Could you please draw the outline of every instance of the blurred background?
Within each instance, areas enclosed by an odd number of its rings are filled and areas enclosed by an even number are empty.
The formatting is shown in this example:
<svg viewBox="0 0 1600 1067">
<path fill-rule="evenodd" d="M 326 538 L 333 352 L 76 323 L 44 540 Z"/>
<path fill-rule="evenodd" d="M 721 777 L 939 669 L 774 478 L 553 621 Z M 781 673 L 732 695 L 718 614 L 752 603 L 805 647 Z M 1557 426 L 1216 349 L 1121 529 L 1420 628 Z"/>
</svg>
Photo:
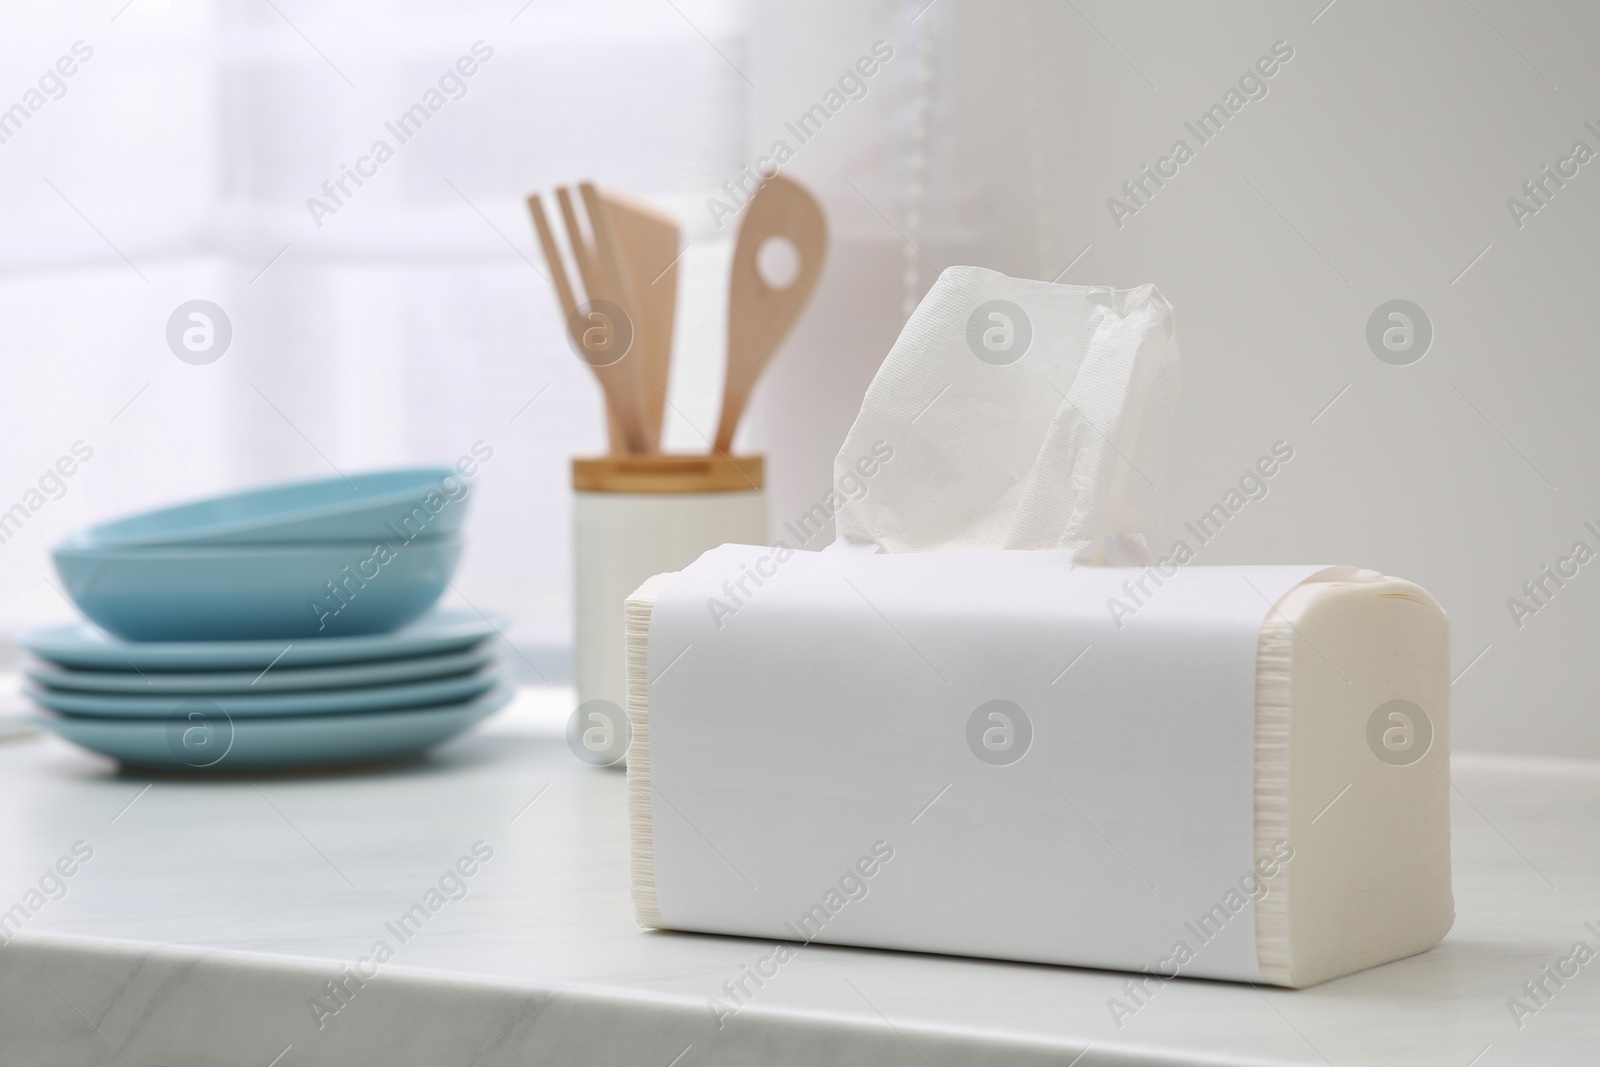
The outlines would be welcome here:
<svg viewBox="0 0 1600 1067">
<path fill-rule="evenodd" d="M 0 635 L 73 614 L 53 585 L 47 549 L 71 528 L 131 510 L 249 484 L 393 464 L 453 461 L 484 441 L 494 452 L 475 481 L 471 547 L 455 584 L 475 604 L 514 615 L 514 639 L 550 679 L 571 676 L 571 456 L 604 450 L 601 402 L 592 374 L 569 351 L 527 217 L 526 194 L 586 177 L 670 209 L 685 229 L 667 447 L 703 451 L 717 417 L 732 228 L 707 203 L 760 156 L 880 40 L 894 55 L 784 168 L 823 200 L 833 245 L 814 301 L 762 383 L 740 444 L 768 454 L 772 527 L 820 500 L 861 395 L 913 305 L 945 266 L 966 263 L 1071 284 L 1157 285 L 1177 309 L 1186 383 L 1165 491 L 1167 546 L 1279 441 L 1294 457 L 1197 561 L 1353 563 L 1421 582 L 1453 620 L 1455 748 L 1599 757 L 1600 561 L 1562 564 L 1579 541 L 1600 553 L 1593 300 L 1600 190 L 1600 77 L 1589 55 L 1600 11 L 1572 0 L 1353 0 L 1278 2 L 627 0 L 372 1 L 333 9 L 301 0 L 43 0 L 9 5 L 0 42 L 0 359 L 0 512 L 22 502 L 26 516 L 0 531 Z M 477 72 L 332 213 L 307 209 L 407 110 L 476 44 Z M 174 359 L 164 336 L 173 309 L 198 298 L 224 308 L 234 336 L 222 360 L 198 367 Z M 1414 303 L 1412 347 L 1398 353 L 1369 342 L 1369 319 L 1393 299 Z M 93 453 L 69 479 L 39 481 L 79 441 Z M 1220 103 L 1228 120 L 1203 139 L 1189 129 Z M 1163 164 L 1181 138 L 1193 157 Z"/>
</svg>

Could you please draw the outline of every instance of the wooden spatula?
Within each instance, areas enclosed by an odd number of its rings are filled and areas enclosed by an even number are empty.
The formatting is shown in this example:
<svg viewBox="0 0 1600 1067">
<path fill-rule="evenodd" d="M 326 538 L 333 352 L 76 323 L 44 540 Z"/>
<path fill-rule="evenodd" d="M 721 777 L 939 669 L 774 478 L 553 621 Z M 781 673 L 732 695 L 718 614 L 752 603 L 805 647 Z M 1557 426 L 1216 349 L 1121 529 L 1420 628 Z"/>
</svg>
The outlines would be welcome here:
<svg viewBox="0 0 1600 1067">
<path fill-rule="evenodd" d="M 677 285 L 677 260 L 681 250 L 681 230 L 672 218 L 643 203 L 602 188 L 597 195 L 598 213 L 603 214 L 616 241 L 636 305 L 644 382 L 641 392 L 641 407 L 646 438 L 652 450 L 659 450 L 671 361 Z"/>
<path fill-rule="evenodd" d="M 713 450 L 726 454 L 732 447 L 734 435 L 757 380 L 803 310 L 816 283 L 826 253 L 827 237 L 824 215 L 816 199 L 799 184 L 781 176 L 773 176 L 762 186 L 746 209 L 736 242 L 730 279 L 727 369 L 722 410 Z M 798 270 L 791 283 L 779 289 L 769 285 L 758 270 L 757 257 L 763 245 L 772 238 L 787 238 L 799 256 Z"/>
</svg>

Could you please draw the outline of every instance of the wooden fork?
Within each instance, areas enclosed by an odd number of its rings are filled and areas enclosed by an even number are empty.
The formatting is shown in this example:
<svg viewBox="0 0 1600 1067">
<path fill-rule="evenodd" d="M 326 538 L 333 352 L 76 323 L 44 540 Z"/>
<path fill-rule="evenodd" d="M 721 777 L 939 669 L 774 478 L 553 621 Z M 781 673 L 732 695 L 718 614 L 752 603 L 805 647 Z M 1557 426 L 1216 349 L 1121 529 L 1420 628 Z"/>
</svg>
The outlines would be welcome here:
<svg viewBox="0 0 1600 1067">
<path fill-rule="evenodd" d="M 568 188 L 557 188 L 556 196 L 566 229 L 568 242 L 585 294 L 581 302 L 573 289 L 542 202 L 536 193 L 527 199 L 554 288 L 575 347 L 593 369 L 605 396 L 613 451 L 641 453 L 656 449 L 644 421 L 643 366 L 638 339 L 642 326 L 631 279 L 624 268 L 610 221 L 590 183 L 581 183 L 580 192 L 588 219 L 587 236 Z"/>
</svg>

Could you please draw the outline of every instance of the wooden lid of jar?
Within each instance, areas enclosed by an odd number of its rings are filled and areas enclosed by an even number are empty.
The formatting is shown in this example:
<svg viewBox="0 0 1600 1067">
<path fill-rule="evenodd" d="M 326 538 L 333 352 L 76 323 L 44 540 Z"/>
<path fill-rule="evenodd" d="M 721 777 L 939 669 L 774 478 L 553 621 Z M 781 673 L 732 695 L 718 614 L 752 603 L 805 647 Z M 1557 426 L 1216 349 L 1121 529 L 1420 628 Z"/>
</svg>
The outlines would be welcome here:
<svg viewBox="0 0 1600 1067">
<path fill-rule="evenodd" d="M 764 487 L 764 456 L 729 456 L 718 454 L 618 454 L 595 457 L 575 457 L 572 462 L 573 489 L 580 492 L 637 493 L 694 493 L 758 491 Z"/>
</svg>

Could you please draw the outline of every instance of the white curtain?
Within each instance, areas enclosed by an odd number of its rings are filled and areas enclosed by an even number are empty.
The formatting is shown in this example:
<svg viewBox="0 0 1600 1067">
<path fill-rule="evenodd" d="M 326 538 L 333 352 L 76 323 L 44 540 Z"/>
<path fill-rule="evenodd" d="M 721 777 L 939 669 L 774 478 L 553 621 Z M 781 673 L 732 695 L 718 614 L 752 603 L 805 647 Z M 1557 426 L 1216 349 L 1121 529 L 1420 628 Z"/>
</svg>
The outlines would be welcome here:
<svg viewBox="0 0 1600 1067">
<path fill-rule="evenodd" d="M 0 125 L 0 330 L 5 387 L 0 393 L 0 512 L 22 502 L 25 516 L 0 546 L 0 631 L 73 616 L 55 588 L 48 548 L 76 526 L 135 509 L 252 484 L 388 465 L 452 461 L 482 440 L 495 450 L 477 482 L 459 588 L 475 605 L 512 614 L 515 640 L 554 663 L 570 640 L 569 457 L 603 447 L 599 400 L 588 370 L 569 353 L 523 205 L 527 193 L 588 177 L 678 210 L 697 246 L 685 258 L 675 445 L 702 448 L 695 426 L 710 423 L 712 384 L 698 377 L 719 355 L 718 297 L 721 247 L 704 216 L 703 196 L 741 163 L 746 102 L 744 17 L 733 0 L 550 0 L 437 4 L 382 0 L 335 7 L 294 0 L 114 0 L 10 5 L 0 21 L 0 108 L 23 107 Z M 199 367 L 179 361 L 165 343 L 168 316 L 193 298 L 221 305 L 232 324 L 232 345 L 218 362 Z M 416 103 L 439 105 L 403 143 L 388 126 Z M 79 441 L 93 453 L 69 478 L 45 475 Z M 347 177 L 337 205 L 323 187 L 357 168 L 371 175 L 358 187 Z M 370 157 L 379 139 L 393 151 L 381 165 Z"/>
</svg>

